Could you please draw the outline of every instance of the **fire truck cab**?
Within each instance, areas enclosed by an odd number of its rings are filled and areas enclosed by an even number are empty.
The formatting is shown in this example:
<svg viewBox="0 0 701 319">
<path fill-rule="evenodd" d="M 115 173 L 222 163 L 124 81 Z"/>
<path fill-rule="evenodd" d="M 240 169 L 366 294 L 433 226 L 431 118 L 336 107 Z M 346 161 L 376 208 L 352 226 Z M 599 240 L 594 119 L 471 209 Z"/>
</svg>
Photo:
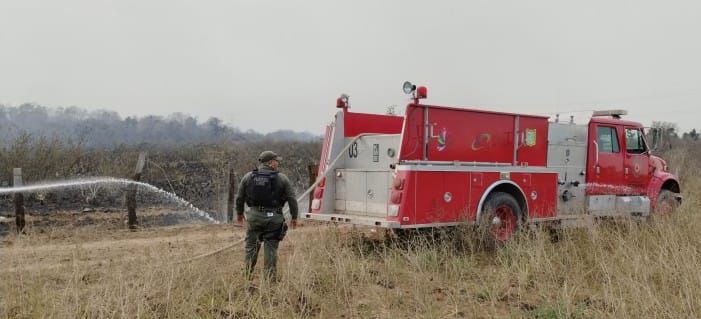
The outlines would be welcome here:
<svg viewBox="0 0 701 319">
<path fill-rule="evenodd" d="M 317 181 L 310 211 L 302 215 L 306 219 L 401 229 L 475 224 L 489 229 L 489 233 L 498 241 L 507 241 L 518 228 L 531 223 L 551 223 L 564 226 L 573 226 L 596 217 L 614 216 L 649 216 L 652 212 L 669 213 L 681 202 L 679 181 L 669 170 L 665 161 L 652 155 L 642 124 L 621 119 L 625 112 L 620 110 L 595 112 L 587 125 L 549 120 L 546 116 L 498 112 L 426 104 L 421 101 L 427 97 L 428 89 L 406 82 L 403 90 L 413 97 L 402 116 L 356 113 L 349 111 L 348 96 L 344 95 L 337 100 L 338 111 L 333 122 L 327 126 L 322 148 Z"/>
</svg>

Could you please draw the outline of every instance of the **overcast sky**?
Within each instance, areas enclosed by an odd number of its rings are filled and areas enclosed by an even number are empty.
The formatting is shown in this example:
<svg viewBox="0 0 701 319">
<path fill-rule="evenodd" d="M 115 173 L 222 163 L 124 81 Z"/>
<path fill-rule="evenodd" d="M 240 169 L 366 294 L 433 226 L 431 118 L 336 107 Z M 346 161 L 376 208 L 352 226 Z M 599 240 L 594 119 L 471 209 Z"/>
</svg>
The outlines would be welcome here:
<svg viewBox="0 0 701 319">
<path fill-rule="evenodd" d="M 701 1 L 567 1 L 559 0 L 537 1 L 331 1 L 321 0 L 299 1 L 53 0 L 0 0 L 0 103 L 16 105 L 29 101 L 49 106 L 77 106 L 118 111 L 122 116 L 185 112 L 204 120 L 213 115 L 236 127 L 266 132 L 284 128 L 322 134 L 324 125 L 331 120 L 337 95 L 344 92 L 351 96 L 352 111 L 384 113 L 387 105 L 407 103 L 400 86 L 406 79 L 429 87 L 429 102 L 506 111 L 546 114 L 564 111 L 619 108 L 629 109 L 629 118 L 648 124 L 653 120 L 677 122 L 683 131 L 701 127 Z M 576 113 L 580 122 L 586 121 L 586 113 Z"/>
</svg>

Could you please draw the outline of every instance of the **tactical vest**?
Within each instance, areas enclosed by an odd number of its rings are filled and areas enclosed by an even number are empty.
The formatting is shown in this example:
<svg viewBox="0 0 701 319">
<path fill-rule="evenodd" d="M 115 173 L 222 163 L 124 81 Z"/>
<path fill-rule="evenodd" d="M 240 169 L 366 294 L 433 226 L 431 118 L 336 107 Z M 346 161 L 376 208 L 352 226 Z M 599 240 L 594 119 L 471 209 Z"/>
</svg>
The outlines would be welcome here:
<svg viewBox="0 0 701 319">
<path fill-rule="evenodd" d="M 277 182 L 278 176 L 278 172 L 274 171 L 266 172 L 261 172 L 256 169 L 252 171 L 246 186 L 246 202 L 249 207 L 255 207 L 278 208 L 282 206 L 281 195 L 282 195 Z"/>
</svg>

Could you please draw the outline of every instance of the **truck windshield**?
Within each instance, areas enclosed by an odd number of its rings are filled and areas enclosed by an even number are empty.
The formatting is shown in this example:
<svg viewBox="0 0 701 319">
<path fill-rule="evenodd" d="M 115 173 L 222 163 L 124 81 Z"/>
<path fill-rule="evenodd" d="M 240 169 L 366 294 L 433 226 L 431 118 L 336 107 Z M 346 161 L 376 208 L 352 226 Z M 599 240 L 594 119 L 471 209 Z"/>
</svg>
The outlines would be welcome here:
<svg viewBox="0 0 701 319">
<path fill-rule="evenodd" d="M 626 152 L 633 154 L 641 154 L 646 151 L 646 147 L 645 143 L 643 139 L 643 135 L 639 129 L 635 128 L 625 128 L 626 148 Z"/>
</svg>

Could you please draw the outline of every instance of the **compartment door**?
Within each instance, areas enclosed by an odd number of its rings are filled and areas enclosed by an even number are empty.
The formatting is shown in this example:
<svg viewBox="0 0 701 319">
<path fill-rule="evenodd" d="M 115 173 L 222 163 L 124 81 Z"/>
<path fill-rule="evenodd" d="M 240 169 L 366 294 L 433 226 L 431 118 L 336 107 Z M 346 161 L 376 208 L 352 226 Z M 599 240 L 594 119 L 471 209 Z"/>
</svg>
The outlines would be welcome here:
<svg viewBox="0 0 701 319">
<path fill-rule="evenodd" d="M 368 171 L 366 174 L 366 211 L 368 215 L 382 217 L 387 216 L 387 209 L 388 197 L 390 189 L 390 180 L 391 174 L 387 171 Z"/>
<path fill-rule="evenodd" d="M 390 181 L 391 175 L 389 171 L 385 170 L 340 169 L 336 173 L 336 185 L 337 183 L 335 203 L 336 213 L 342 213 L 354 215 L 381 217 L 387 217 L 387 203 L 391 184 Z"/>
<path fill-rule="evenodd" d="M 337 209 L 343 207 L 342 211 L 339 213 L 358 214 L 363 214 L 366 210 L 366 191 L 365 187 L 366 181 L 366 173 L 362 171 L 340 170 L 340 177 L 337 176 L 337 182 L 343 183 L 344 187 L 338 189 L 337 195 L 337 199 L 343 202 L 343 205 L 337 204 Z"/>
</svg>

